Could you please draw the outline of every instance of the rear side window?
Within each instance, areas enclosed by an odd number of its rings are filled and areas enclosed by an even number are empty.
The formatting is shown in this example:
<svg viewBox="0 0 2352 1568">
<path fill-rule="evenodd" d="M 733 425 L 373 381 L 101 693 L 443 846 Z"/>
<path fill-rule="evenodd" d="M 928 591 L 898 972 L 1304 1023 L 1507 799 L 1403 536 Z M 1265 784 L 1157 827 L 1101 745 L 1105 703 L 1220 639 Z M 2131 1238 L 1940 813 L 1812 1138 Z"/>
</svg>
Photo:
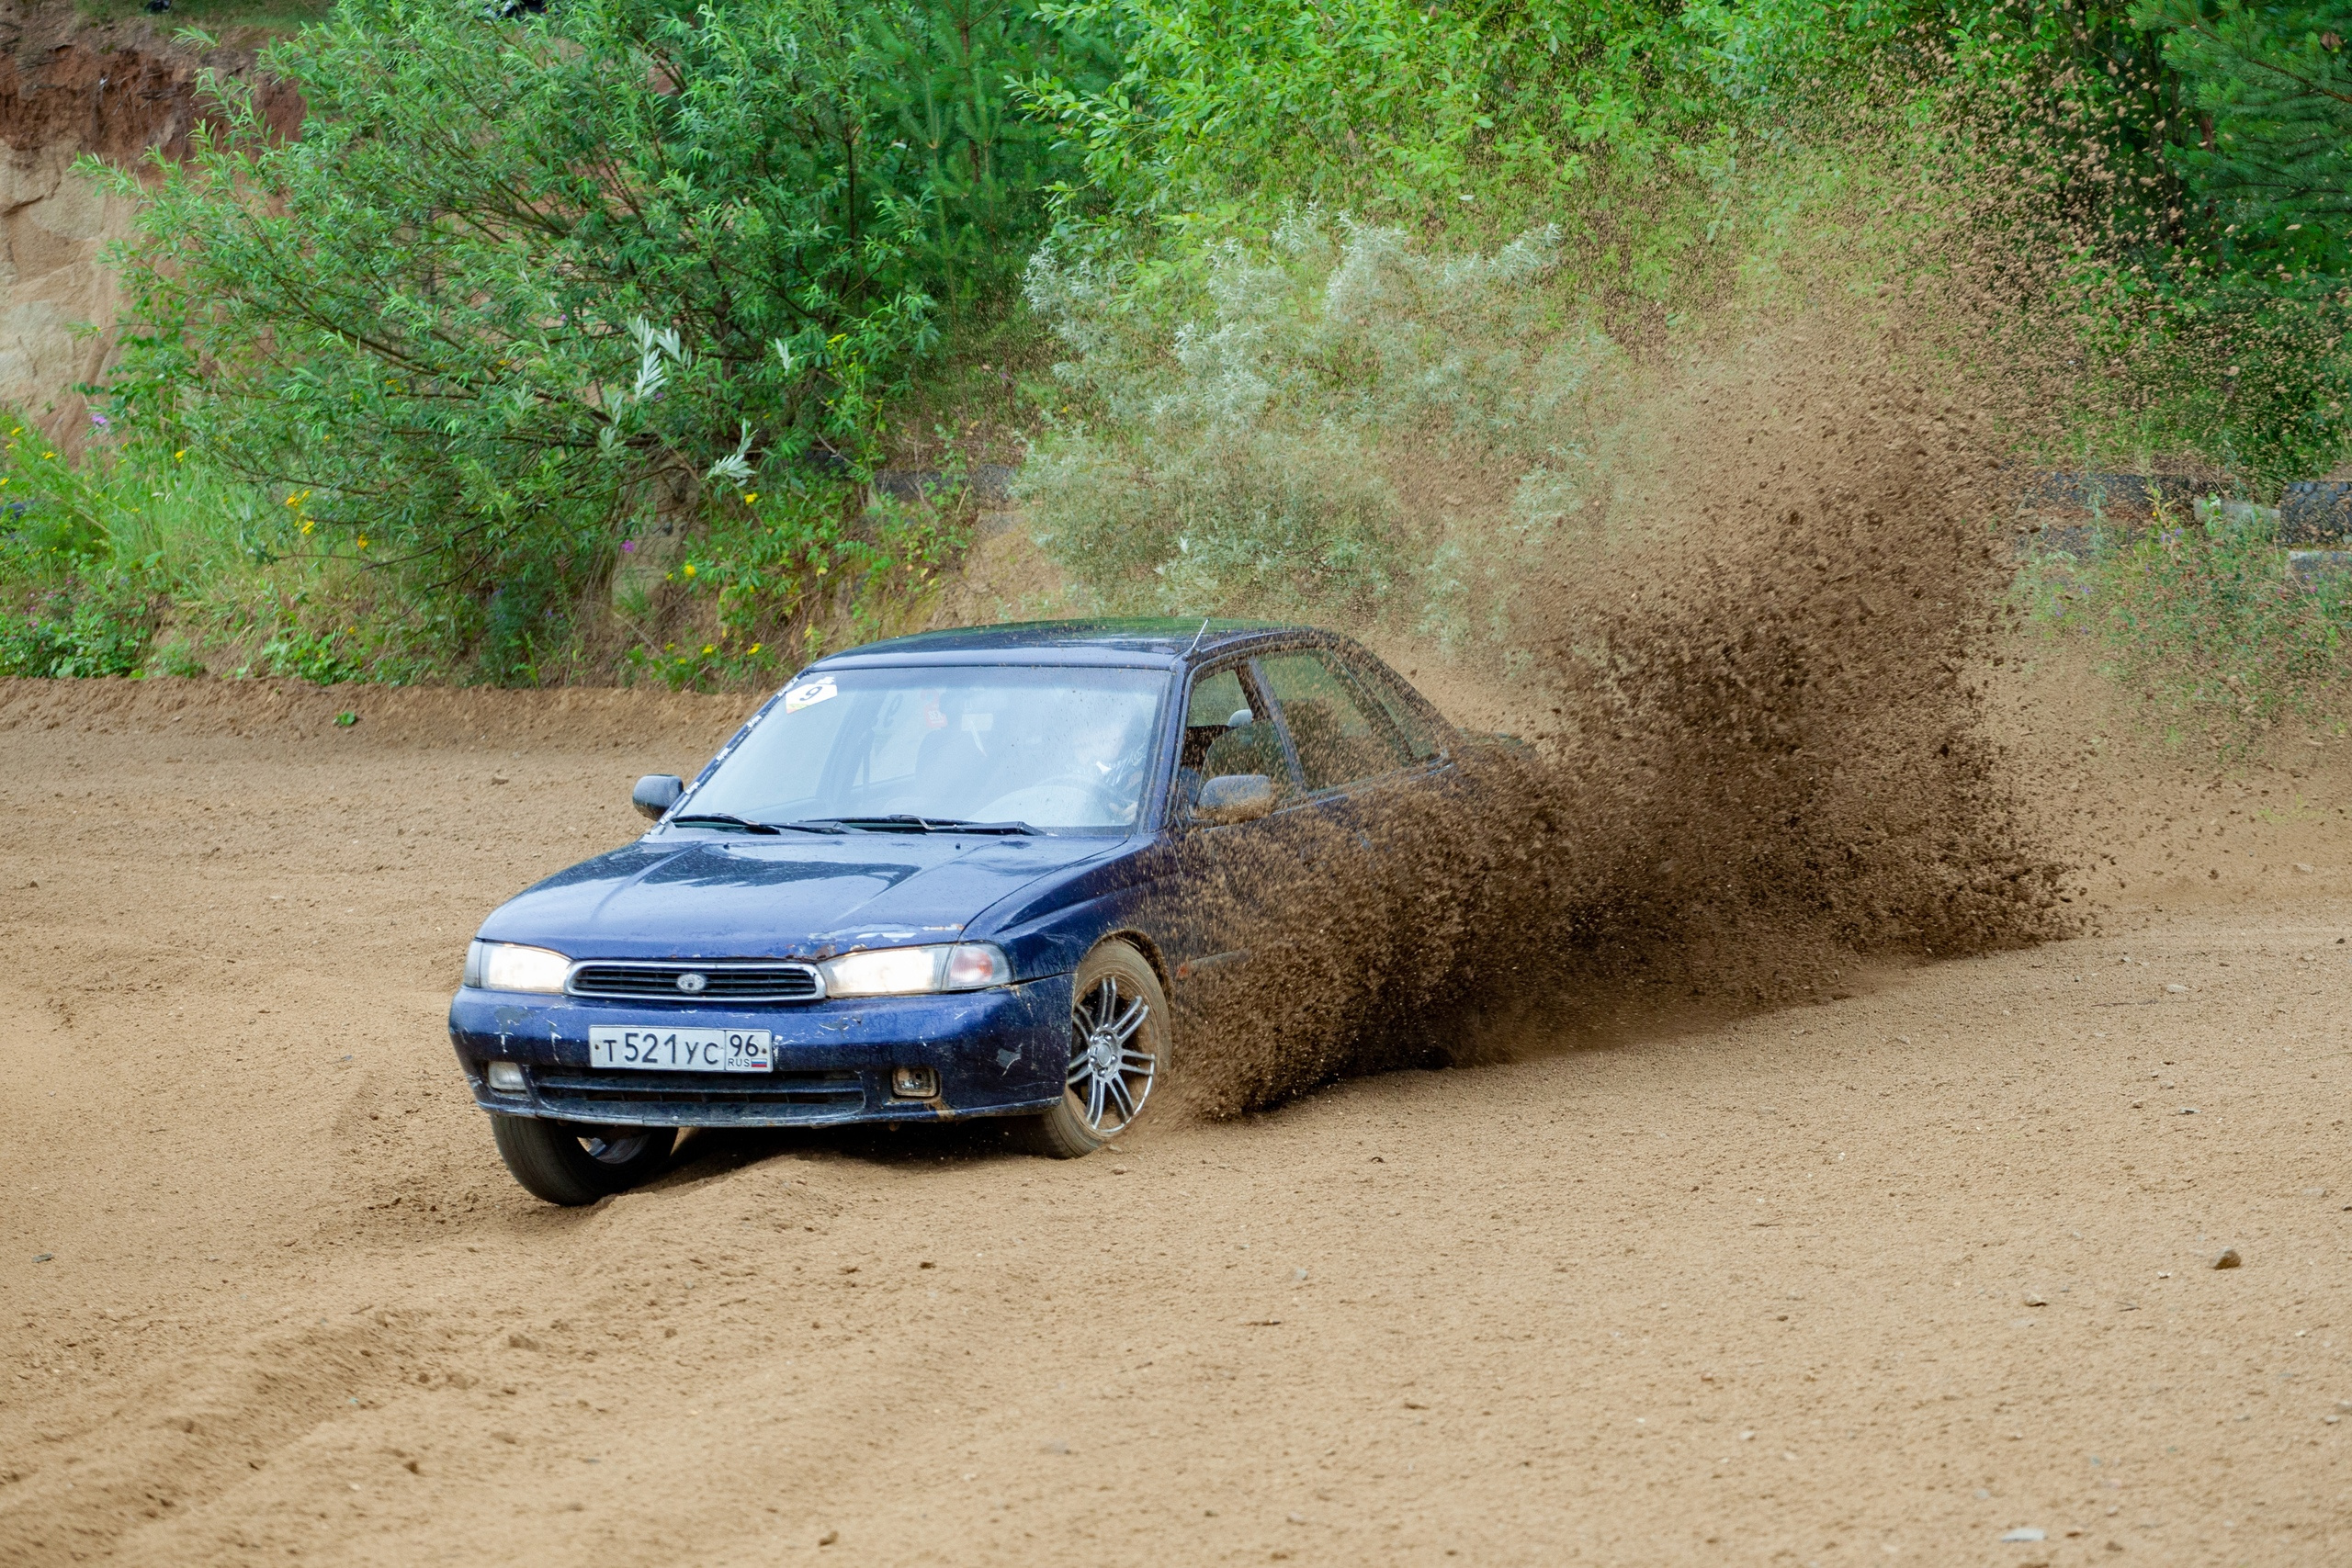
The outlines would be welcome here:
<svg viewBox="0 0 2352 1568">
<path fill-rule="evenodd" d="M 1327 652 L 1303 650 L 1263 656 L 1258 664 L 1292 738 L 1306 788 L 1315 792 L 1398 770 L 1407 764 L 1408 755 L 1383 716 L 1368 709 L 1364 699 Z"/>
<path fill-rule="evenodd" d="M 1371 660 L 1350 659 L 1347 664 L 1403 738 L 1410 755 L 1417 761 L 1427 761 L 1441 754 L 1444 745 L 1441 729 L 1404 695 L 1396 677 L 1385 667 Z"/>
</svg>

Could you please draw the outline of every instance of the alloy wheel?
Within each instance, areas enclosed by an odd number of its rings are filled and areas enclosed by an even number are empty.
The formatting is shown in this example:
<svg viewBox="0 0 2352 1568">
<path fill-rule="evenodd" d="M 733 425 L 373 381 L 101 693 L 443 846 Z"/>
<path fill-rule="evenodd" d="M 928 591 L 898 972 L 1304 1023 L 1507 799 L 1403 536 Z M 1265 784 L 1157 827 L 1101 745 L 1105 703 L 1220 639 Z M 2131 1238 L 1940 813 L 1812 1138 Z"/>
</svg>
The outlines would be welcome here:
<svg viewBox="0 0 2352 1568">
<path fill-rule="evenodd" d="M 1115 1135 L 1139 1114 L 1154 1083 L 1159 1064 L 1156 1055 L 1136 1038 L 1150 1012 L 1149 1004 L 1121 984 L 1117 976 L 1106 976 L 1074 1005 L 1071 1021 L 1071 1051 L 1065 1094 L 1069 1111 L 1097 1137 Z"/>
</svg>

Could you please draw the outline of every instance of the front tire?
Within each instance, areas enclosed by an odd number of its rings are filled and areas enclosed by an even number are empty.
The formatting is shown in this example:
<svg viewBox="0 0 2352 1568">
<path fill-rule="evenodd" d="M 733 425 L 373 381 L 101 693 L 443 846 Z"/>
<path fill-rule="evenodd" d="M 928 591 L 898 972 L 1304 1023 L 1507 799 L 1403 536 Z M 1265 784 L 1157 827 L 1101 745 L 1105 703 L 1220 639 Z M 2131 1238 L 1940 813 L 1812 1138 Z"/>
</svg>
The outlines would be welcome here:
<svg viewBox="0 0 2352 1568">
<path fill-rule="evenodd" d="M 1132 944 L 1114 941 L 1100 944 L 1080 966 L 1074 977 L 1069 1050 L 1062 1101 L 1025 1124 L 1023 1141 L 1033 1152 L 1057 1159 L 1088 1156 L 1135 1124 L 1170 1065 L 1171 1035 L 1167 1000 L 1153 968 Z"/>
<path fill-rule="evenodd" d="M 492 1132 L 501 1156 L 518 1183 L 537 1197 L 557 1205 L 582 1206 L 643 1183 L 658 1173 L 673 1151 L 677 1133 L 672 1128 L 601 1127 L 551 1120 L 492 1113 Z"/>
</svg>

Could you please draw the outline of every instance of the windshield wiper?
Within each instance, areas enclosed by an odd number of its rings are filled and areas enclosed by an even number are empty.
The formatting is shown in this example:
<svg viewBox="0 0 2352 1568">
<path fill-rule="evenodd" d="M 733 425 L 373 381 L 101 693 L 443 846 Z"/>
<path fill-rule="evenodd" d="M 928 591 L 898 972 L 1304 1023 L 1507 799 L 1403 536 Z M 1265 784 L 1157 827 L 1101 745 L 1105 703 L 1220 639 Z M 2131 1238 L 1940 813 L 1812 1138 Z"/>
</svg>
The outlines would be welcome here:
<svg viewBox="0 0 2352 1568">
<path fill-rule="evenodd" d="M 901 813 L 870 817 L 827 818 L 842 826 L 870 831 L 956 832 L 1009 835 L 1036 835 L 1040 830 L 1023 821 L 978 822 L 957 818 L 933 818 Z"/>
<path fill-rule="evenodd" d="M 735 827 L 754 834 L 779 835 L 786 830 L 834 835 L 843 831 L 841 828 L 824 823 L 794 821 L 776 823 L 749 819 L 733 814 L 718 812 L 701 812 L 671 818 L 672 825 L 689 825 Z"/>
</svg>

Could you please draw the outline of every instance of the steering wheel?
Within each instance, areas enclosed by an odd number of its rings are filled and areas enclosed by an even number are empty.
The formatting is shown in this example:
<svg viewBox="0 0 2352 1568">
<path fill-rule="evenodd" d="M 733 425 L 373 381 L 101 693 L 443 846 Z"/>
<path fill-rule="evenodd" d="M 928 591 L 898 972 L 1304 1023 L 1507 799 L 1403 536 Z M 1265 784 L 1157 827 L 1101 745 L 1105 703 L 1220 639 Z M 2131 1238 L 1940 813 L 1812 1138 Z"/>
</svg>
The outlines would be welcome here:
<svg viewBox="0 0 2352 1568">
<path fill-rule="evenodd" d="M 1067 788 L 1082 794 L 1094 809 L 1084 818 L 1091 824 L 1122 824 L 1132 818 L 1137 805 L 1116 788 L 1114 779 L 1097 775 L 1087 770 L 1075 770 L 1024 784 L 998 797 L 981 810 L 984 820 L 1021 815 L 1005 809 L 1007 803 L 1048 791 Z"/>
</svg>

